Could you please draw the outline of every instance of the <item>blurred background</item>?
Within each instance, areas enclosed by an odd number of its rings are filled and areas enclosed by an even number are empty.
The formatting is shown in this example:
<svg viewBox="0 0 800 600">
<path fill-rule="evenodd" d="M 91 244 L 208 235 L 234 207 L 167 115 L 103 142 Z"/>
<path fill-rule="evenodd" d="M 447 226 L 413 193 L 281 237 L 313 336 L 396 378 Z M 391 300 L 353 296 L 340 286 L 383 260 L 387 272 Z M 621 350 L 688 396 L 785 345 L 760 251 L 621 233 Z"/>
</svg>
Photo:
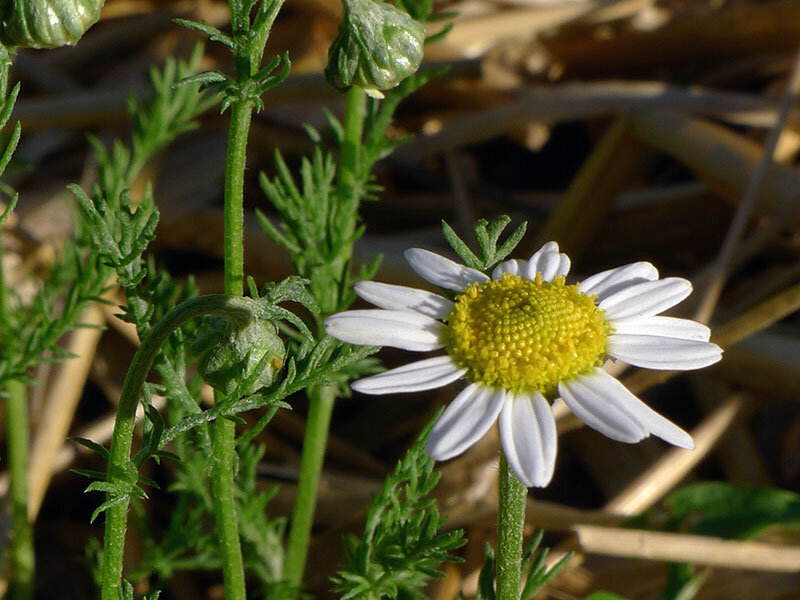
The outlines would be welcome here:
<svg viewBox="0 0 800 600">
<path fill-rule="evenodd" d="M 475 220 L 506 213 L 529 229 L 516 255 L 526 257 L 547 240 L 557 240 L 572 259 L 577 277 L 637 260 L 651 260 L 664 275 L 692 279 L 696 293 L 672 313 L 709 321 L 726 353 L 721 364 L 694 374 L 625 373 L 622 380 L 660 412 L 694 434 L 698 449 L 688 453 L 651 438 L 632 446 L 614 442 L 559 412 L 560 448 L 554 481 L 530 496 L 528 523 L 544 529 L 554 557 L 577 550 L 571 565 L 544 590 L 541 598 L 576 599 L 603 588 L 627 598 L 800 599 L 800 500 L 790 492 L 800 492 L 800 319 L 792 314 L 800 304 L 800 169 L 800 117 L 795 102 L 800 41 L 800 0 L 465 0 L 436 4 L 439 11 L 459 11 L 451 34 L 426 49 L 426 63 L 452 66 L 401 105 L 393 134 L 414 136 L 376 169 L 382 199 L 362 207 L 367 233 L 357 246 L 358 261 L 383 253 L 380 281 L 422 285 L 402 261 L 402 249 L 419 245 L 446 253 L 439 226 L 444 218 L 466 239 Z M 24 273 L 44 269 L 73 226 L 65 185 L 76 181 L 88 189 L 96 176 L 88 132 L 106 141 L 129 137 L 128 98 L 148 94 L 148 68 L 172 55 L 187 57 L 199 37 L 171 22 L 181 16 L 226 28 L 227 2 L 216 0 L 107 0 L 100 22 L 74 48 L 19 52 L 13 75 L 24 85 L 14 116 L 22 122 L 23 139 L 6 179 L 22 196 L 4 240 L 10 282 L 21 287 Z M 106 442 L 136 336 L 109 308 L 98 308 L 86 317 L 108 330 L 79 330 L 63 343 L 80 358 L 41 370 L 31 405 L 34 445 L 30 494 L 35 508 L 39 598 L 92 598 L 93 594 L 85 549 L 103 525 L 88 523 L 98 498 L 81 494 L 87 482 L 67 469 L 104 467 L 55 431 Z M 274 28 L 267 53 L 290 52 L 293 75 L 265 97 L 266 108 L 255 117 L 248 151 L 246 269 L 259 283 L 287 276 L 290 259 L 260 232 L 253 210 L 271 211 L 256 179 L 260 170 L 272 174 L 276 147 L 293 167 L 313 148 L 302 124 L 326 130 L 323 108 L 340 115 L 344 98 L 329 87 L 322 74 L 341 10 L 338 0 L 287 1 Z M 396 397 L 354 397 L 337 403 L 307 576 L 311 593 L 330 596 L 329 578 L 344 559 L 341 535 L 363 528 L 364 507 L 418 431 L 453 394 L 448 389 Z M 222 291 L 222 188 L 227 117 L 212 110 L 146 167 L 133 189 L 134 197 L 152 180 L 162 220 L 150 252 L 178 278 L 194 273 L 202 292 Z M 493 541 L 498 438 L 494 430 L 468 453 L 441 466 L 444 477 L 436 492 L 451 527 L 465 528 L 470 543 L 428 592 L 436 600 L 474 597 L 485 542 Z M 280 486 L 268 510 L 277 516 L 291 511 L 304 423 L 304 398 L 295 398 L 260 437 L 268 449 L 258 471 L 263 487 Z M 219 574 L 187 571 L 174 576 L 165 599 L 223 598 Z M 671 493 L 702 482 L 727 482 L 717 499 L 695 512 Z M 643 535 L 629 541 L 614 528 L 636 514 L 640 528 L 669 528 L 682 534 L 667 538 Z M 168 520 L 171 496 L 155 490 L 147 510 L 154 527 Z M 209 44 L 202 66 L 230 72 L 227 53 Z M 711 548 L 698 542 L 693 533 L 760 540 Z M 388 367 L 406 362 L 404 352 L 385 350 L 380 355 Z M 132 565 L 142 544 L 133 530 L 127 548 Z M 773 488 L 770 494 L 754 495 L 749 485 Z M 7 475 L 1 474 L 0 493 L 7 492 Z"/>
</svg>

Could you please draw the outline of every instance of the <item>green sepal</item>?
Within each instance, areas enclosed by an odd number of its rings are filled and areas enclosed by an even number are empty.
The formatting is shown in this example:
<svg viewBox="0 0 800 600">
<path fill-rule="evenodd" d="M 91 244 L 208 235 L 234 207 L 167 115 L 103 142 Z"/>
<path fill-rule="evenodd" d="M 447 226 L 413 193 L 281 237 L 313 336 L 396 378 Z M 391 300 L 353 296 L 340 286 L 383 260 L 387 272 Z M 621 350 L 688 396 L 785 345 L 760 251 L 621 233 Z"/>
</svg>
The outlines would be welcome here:
<svg viewBox="0 0 800 600">
<path fill-rule="evenodd" d="M 329 50 L 329 58 L 325 73 L 330 84 L 339 91 L 345 91 L 354 85 L 363 88 L 370 96 L 383 97 L 381 91 L 391 89 L 418 70 L 422 59 L 425 36 L 425 27 L 406 13 L 390 4 L 371 0 L 345 0 L 343 16 L 337 36 Z"/>
</svg>

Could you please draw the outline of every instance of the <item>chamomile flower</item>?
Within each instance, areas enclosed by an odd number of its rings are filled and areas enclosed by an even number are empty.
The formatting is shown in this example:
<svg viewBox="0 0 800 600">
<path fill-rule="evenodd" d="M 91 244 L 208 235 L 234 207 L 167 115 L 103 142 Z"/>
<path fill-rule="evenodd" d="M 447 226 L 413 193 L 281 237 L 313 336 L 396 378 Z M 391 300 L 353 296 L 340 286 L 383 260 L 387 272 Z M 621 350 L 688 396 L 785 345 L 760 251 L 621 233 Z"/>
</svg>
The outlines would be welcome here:
<svg viewBox="0 0 800 600">
<path fill-rule="evenodd" d="M 601 367 L 608 357 L 643 368 L 688 370 L 701 368 L 720 361 L 722 350 L 709 341 L 710 329 L 695 321 L 658 315 L 685 299 L 693 290 L 688 280 L 672 277 L 660 279 L 657 269 L 649 262 L 639 262 L 598 273 L 575 285 L 566 282 L 571 260 L 551 241 L 526 260 L 502 261 L 489 275 L 418 247 L 404 252 L 410 267 L 430 283 L 455 293 L 451 299 L 429 291 L 368 281 L 355 284 L 356 294 L 380 309 L 345 311 L 325 320 L 329 335 L 352 344 L 388 346 L 419 352 L 445 350 L 442 355 L 415 362 L 354 382 L 352 388 L 366 394 L 390 394 L 434 389 L 464 378 L 468 383 L 438 419 L 429 436 L 427 452 L 433 459 L 444 460 L 457 456 L 478 441 L 498 419 L 501 444 L 507 460 L 517 477 L 528 487 L 547 485 L 553 476 L 558 438 L 550 403 L 559 397 L 588 425 L 615 440 L 632 444 L 652 434 L 682 448 L 693 448 L 691 436 L 647 406 Z"/>
</svg>

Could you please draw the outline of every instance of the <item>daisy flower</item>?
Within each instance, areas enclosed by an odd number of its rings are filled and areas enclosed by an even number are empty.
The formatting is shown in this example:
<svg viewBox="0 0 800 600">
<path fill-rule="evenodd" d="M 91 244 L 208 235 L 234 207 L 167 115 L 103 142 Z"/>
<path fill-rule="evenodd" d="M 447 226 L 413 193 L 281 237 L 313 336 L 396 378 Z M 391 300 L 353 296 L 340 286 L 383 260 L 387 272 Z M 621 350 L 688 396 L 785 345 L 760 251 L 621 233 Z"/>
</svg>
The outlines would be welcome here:
<svg viewBox="0 0 800 600">
<path fill-rule="evenodd" d="M 527 260 L 509 260 L 499 263 L 489 275 L 426 250 L 412 247 L 404 255 L 412 269 L 427 281 L 452 293 L 447 297 L 429 291 L 369 281 L 355 283 L 355 293 L 379 309 L 346 311 L 326 318 L 327 333 L 351 344 L 389 346 L 417 352 L 444 350 L 444 354 L 412 363 L 354 382 L 351 388 L 366 394 L 394 394 L 439 388 L 462 378 L 469 382 L 444 411 L 431 431 L 426 448 L 432 459 L 445 460 L 459 455 L 481 438 L 498 419 L 502 450 L 515 475 L 528 487 L 547 485 L 553 476 L 558 438 L 550 403 L 560 397 L 584 423 L 615 440 L 632 444 L 652 434 L 678 447 L 693 448 L 693 441 L 686 432 L 648 407 L 601 366 L 608 357 L 643 368 L 688 370 L 701 368 L 720 361 L 722 350 L 709 341 L 710 330 L 699 322 L 658 315 L 685 299 L 692 291 L 691 282 L 678 277 L 659 278 L 658 270 L 649 262 L 638 262 L 596 274 L 574 285 L 565 281 L 571 262 L 554 241 L 547 243 Z"/>
</svg>

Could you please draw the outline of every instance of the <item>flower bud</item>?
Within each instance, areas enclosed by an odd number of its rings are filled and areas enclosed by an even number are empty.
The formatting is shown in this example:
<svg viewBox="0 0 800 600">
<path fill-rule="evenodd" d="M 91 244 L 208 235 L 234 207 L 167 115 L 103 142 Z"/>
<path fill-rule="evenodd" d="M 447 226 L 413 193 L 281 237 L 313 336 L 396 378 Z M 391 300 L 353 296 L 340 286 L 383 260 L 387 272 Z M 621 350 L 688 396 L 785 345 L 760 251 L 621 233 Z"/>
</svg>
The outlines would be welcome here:
<svg viewBox="0 0 800 600">
<path fill-rule="evenodd" d="M 372 97 L 384 97 L 380 90 L 387 90 L 396 86 L 418 69 L 422 59 L 425 30 L 422 24 L 414 20 L 406 13 L 387 3 L 370 0 L 344 0 L 345 9 L 338 33 L 329 51 L 329 60 L 326 69 L 326 77 L 333 87 L 340 91 L 345 91 L 354 85 L 361 87 Z"/>
<path fill-rule="evenodd" d="M 233 394 L 242 381 L 249 379 L 254 375 L 255 369 L 260 368 L 258 375 L 247 388 L 238 390 L 243 397 L 271 384 L 276 374 L 282 366 L 285 356 L 285 349 L 275 324 L 270 321 L 253 318 L 245 323 L 237 323 L 224 318 L 208 317 L 202 322 L 192 349 L 193 353 L 198 357 L 198 371 L 206 383 L 225 395 Z"/>
<path fill-rule="evenodd" d="M 97 22 L 104 0 L 6 0 L 1 2 L 2 8 L 0 31 L 2 42 L 7 45 L 36 48 L 53 48 L 65 45 L 74 45 L 93 24 Z"/>
</svg>

